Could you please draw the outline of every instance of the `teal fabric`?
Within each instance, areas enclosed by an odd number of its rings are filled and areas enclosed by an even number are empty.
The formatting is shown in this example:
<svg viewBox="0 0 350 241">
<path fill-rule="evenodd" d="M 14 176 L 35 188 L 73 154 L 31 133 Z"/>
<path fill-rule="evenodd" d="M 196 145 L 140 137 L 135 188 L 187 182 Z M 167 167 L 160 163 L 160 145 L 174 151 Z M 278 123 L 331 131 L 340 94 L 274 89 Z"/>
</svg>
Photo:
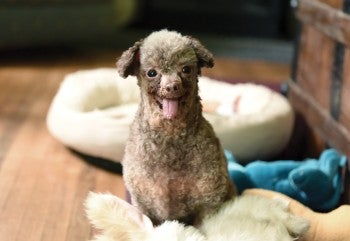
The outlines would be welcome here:
<svg viewBox="0 0 350 241">
<path fill-rule="evenodd" d="M 228 166 L 230 177 L 235 183 L 240 193 L 248 188 L 260 188 L 280 192 L 291 197 L 299 201 L 305 205 L 315 210 L 322 211 L 330 210 L 336 207 L 339 201 L 343 188 L 343 183 L 341 171 L 346 164 L 346 157 L 334 149 L 327 149 L 320 155 L 319 159 L 307 159 L 302 161 L 288 160 L 281 160 L 269 162 L 260 161 L 260 160 L 252 162 L 245 166 L 240 165 L 235 159 L 233 154 L 229 151 L 225 151 L 228 162 Z"/>
</svg>

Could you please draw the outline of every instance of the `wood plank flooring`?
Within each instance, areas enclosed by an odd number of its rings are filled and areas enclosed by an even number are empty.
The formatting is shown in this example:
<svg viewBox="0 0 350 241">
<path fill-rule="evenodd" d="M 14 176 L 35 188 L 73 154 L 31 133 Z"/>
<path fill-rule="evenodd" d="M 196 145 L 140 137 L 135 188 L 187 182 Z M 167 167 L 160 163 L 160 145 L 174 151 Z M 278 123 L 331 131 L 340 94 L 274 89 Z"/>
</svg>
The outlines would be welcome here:
<svg viewBox="0 0 350 241">
<path fill-rule="evenodd" d="M 4 58 L 0 60 L 0 241 L 66 241 L 88 240 L 92 235 L 93 231 L 85 217 L 83 206 L 84 199 L 89 191 L 104 192 L 110 192 L 125 199 L 125 190 L 122 177 L 102 170 L 90 165 L 74 154 L 51 136 L 46 128 L 45 118 L 49 105 L 65 74 L 78 70 L 100 67 L 114 67 L 118 51 L 113 52 L 101 52 L 55 56 L 42 54 L 40 58 L 30 58 L 32 56 Z M 212 69 L 203 71 L 204 75 L 225 79 L 254 80 L 271 81 L 277 83 L 289 79 L 289 65 L 275 64 L 258 61 L 244 61 L 228 59 L 217 59 L 216 66 Z"/>
</svg>

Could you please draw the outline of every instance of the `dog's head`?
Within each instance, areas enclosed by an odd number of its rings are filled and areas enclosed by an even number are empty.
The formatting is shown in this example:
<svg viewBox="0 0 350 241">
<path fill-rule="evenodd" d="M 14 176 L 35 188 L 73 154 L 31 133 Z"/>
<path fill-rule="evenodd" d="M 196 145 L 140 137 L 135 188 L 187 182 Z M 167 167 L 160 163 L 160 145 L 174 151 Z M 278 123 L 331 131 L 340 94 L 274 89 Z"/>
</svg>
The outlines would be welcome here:
<svg viewBox="0 0 350 241">
<path fill-rule="evenodd" d="M 189 110 L 198 94 L 197 78 L 202 67 L 212 67 L 214 63 L 213 55 L 196 39 L 188 36 L 184 36 L 174 31 L 161 30 L 153 33 L 143 40 L 136 42 L 133 46 L 123 53 L 117 64 L 119 74 L 123 77 L 130 75 L 136 75 L 138 79 L 142 94 L 146 94 L 148 103 L 153 110 L 158 109 L 159 113 L 166 119 L 173 119 Z"/>
</svg>

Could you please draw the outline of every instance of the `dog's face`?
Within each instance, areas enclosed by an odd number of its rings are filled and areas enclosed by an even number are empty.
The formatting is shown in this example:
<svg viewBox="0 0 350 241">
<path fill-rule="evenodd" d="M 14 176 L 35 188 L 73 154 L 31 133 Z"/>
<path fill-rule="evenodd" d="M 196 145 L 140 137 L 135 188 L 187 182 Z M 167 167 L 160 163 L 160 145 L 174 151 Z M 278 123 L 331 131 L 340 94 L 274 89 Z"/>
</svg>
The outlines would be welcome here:
<svg viewBox="0 0 350 241">
<path fill-rule="evenodd" d="M 197 75 L 198 71 L 197 64 L 197 59 L 195 53 L 191 47 L 185 46 L 177 51 L 179 52 L 168 53 L 168 48 L 164 48 L 164 45 L 160 45 L 158 49 L 153 53 L 158 53 L 160 54 L 142 55 L 139 76 L 142 80 L 141 85 L 143 90 L 147 90 L 148 101 L 155 111 L 157 109 L 162 112 L 164 118 L 169 119 L 175 118 L 187 110 L 186 105 L 190 105 L 196 93 L 197 87 Z"/>
<path fill-rule="evenodd" d="M 197 77 L 202 67 L 213 67 L 213 59 L 212 54 L 201 45 L 198 40 L 187 36 L 183 36 L 176 32 L 171 32 L 166 30 L 162 30 L 151 34 L 144 40 L 135 43 L 135 45 L 124 52 L 117 64 L 120 75 L 126 77 L 129 75 L 138 75 L 139 83 L 144 100 L 147 101 L 153 113 L 166 119 L 171 120 L 186 114 L 191 108 L 193 102 L 197 97 L 198 88 L 197 83 Z"/>
</svg>

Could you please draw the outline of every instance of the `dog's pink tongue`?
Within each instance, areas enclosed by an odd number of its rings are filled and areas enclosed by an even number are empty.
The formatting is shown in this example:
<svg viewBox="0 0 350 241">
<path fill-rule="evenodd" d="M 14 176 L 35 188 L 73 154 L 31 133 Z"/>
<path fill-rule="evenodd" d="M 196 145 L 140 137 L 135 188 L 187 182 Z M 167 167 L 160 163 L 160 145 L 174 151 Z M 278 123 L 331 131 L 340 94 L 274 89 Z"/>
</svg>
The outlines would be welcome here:
<svg viewBox="0 0 350 241">
<path fill-rule="evenodd" d="M 178 111 L 178 100 L 168 99 L 163 99 L 163 114 L 164 118 L 168 119 L 172 119 L 175 118 Z"/>
</svg>

